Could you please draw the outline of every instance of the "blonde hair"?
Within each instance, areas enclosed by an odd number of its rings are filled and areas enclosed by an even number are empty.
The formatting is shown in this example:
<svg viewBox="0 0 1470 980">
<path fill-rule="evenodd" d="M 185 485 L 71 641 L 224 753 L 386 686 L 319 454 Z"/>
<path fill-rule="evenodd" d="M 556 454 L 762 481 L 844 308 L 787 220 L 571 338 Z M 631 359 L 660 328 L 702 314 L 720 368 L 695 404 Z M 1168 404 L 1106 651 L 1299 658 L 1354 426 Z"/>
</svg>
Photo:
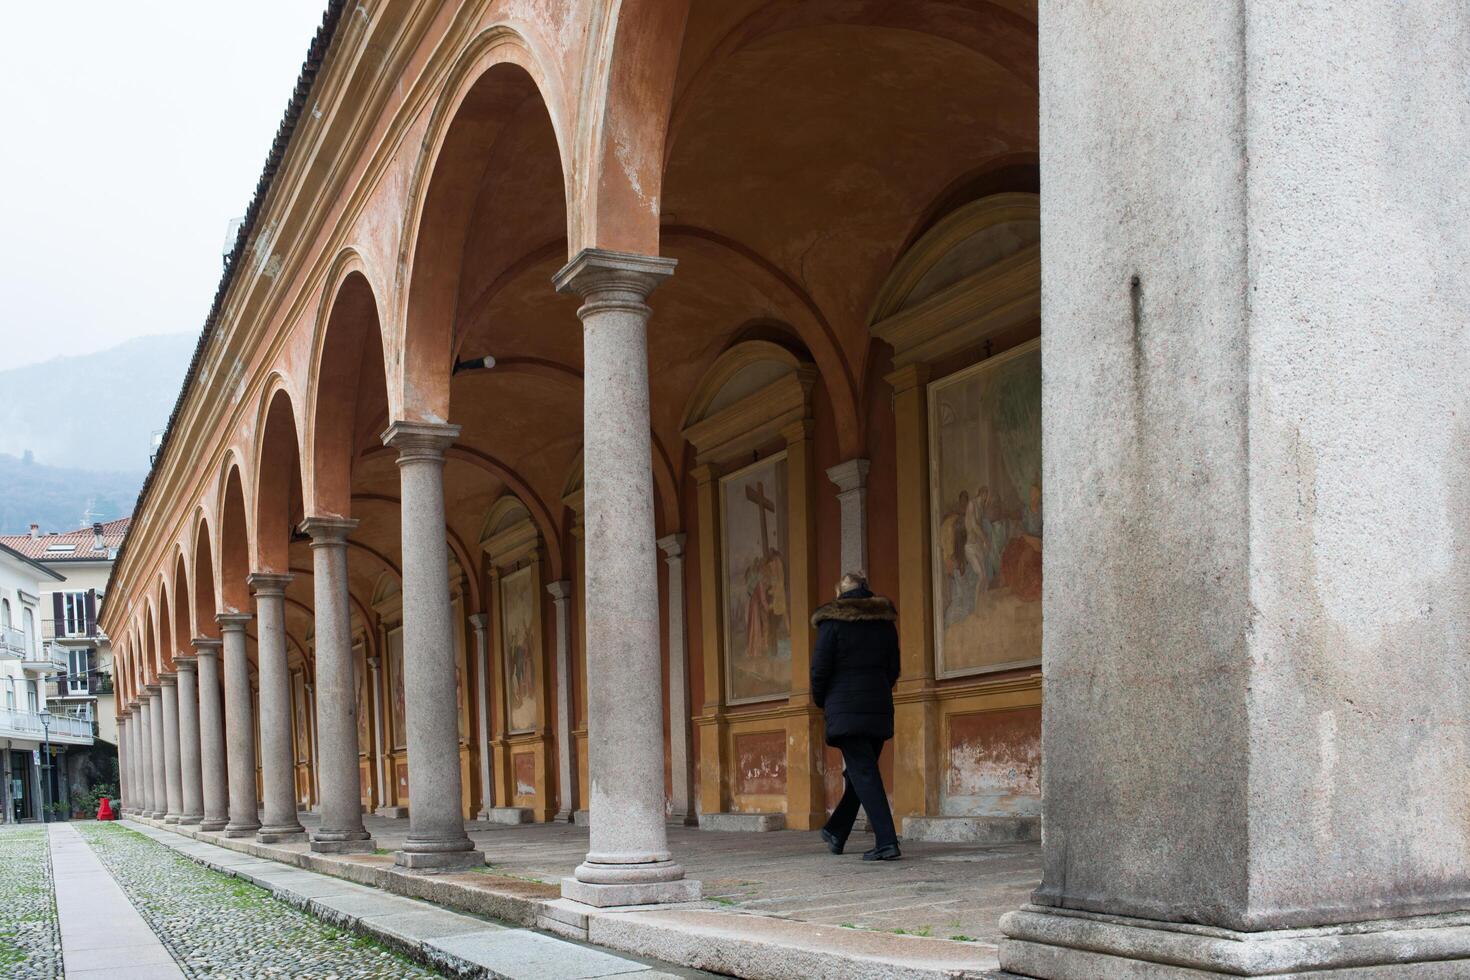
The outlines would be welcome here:
<svg viewBox="0 0 1470 980">
<path fill-rule="evenodd" d="M 868 587 L 868 582 L 865 573 L 858 570 L 844 572 L 837 586 L 837 592 L 839 596 L 845 592 Z"/>
</svg>

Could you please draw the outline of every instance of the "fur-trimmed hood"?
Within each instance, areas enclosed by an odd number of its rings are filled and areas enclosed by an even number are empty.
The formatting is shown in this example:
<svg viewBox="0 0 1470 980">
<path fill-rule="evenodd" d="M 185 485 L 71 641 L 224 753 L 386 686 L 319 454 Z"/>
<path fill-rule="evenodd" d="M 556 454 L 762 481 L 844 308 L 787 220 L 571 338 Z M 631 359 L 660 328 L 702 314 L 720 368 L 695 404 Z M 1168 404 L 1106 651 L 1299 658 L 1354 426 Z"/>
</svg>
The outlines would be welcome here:
<svg viewBox="0 0 1470 980">
<path fill-rule="evenodd" d="M 812 627 L 817 627 L 821 622 L 829 620 L 844 622 L 875 621 L 896 621 L 897 615 L 895 605 L 889 599 L 881 596 L 841 598 L 817 608 L 811 618 Z"/>
</svg>

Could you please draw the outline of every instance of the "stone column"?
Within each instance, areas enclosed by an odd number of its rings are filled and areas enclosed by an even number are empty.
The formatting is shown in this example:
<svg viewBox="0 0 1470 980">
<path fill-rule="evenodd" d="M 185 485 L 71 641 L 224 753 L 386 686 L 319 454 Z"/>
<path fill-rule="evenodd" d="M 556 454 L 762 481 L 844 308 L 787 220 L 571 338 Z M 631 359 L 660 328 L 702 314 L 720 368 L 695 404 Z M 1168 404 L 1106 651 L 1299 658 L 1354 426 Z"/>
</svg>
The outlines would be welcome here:
<svg viewBox="0 0 1470 980">
<path fill-rule="evenodd" d="M 194 658 L 178 656 L 175 660 L 177 675 L 178 721 L 181 794 L 181 810 L 178 822 L 182 825 L 195 825 L 200 823 L 204 815 L 200 763 L 199 710 L 196 662 Z"/>
<path fill-rule="evenodd" d="M 150 817 L 152 810 L 151 742 L 151 724 L 148 700 L 145 692 L 138 698 L 134 708 L 134 715 L 137 725 L 137 751 L 134 766 L 134 778 L 137 789 L 137 800 L 134 810 L 135 815 L 141 817 Z"/>
<path fill-rule="evenodd" d="M 555 821 L 573 821 L 577 807 L 576 788 L 577 784 L 572 739 L 572 666 L 570 654 L 570 599 L 572 588 L 570 581 L 563 580 L 547 584 L 547 591 L 553 598 L 556 628 L 555 666 L 557 674 L 557 725 L 558 793 L 559 807 L 554 817 Z"/>
<path fill-rule="evenodd" d="M 315 671 L 318 690 L 316 760 L 321 824 L 312 834 L 311 850 L 326 853 L 373 852 L 375 845 L 363 824 L 361 812 L 356 688 L 352 642 L 346 539 L 358 521 L 314 516 L 302 523 L 302 530 L 311 536 L 315 618 Z"/>
<path fill-rule="evenodd" d="M 284 620 L 284 589 L 293 576 L 253 572 L 247 580 L 256 600 L 257 630 L 257 667 L 259 682 L 260 744 L 263 799 L 262 825 L 255 836 L 263 844 L 305 839 L 305 832 L 297 817 L 292 736 L 292 699 Z"/>
<path fill-rule="evenodd" d="M 830 481 L 837 486 L 841 519 L 840 548 L 842 572 L 853 571 L 868 572 L 867 529 L 867 476 L 870 464 L 868 459 L 854 458 L 827 468 L 826 473 Z"/>
<path fill-rule="evenodd" d="M 477 815 L 478 820 L 488 820 L 495 805 L 491 771 L 490 714 L 489 701 L 495 688 L 494 680 L 490 674 L 490 662 L 488 636 L 489 617 L 482 612 L 468 617 L 474 632 L 476 655 L 476 670 L 479 681 L 477 724 L 479 743 L 479 772 L 481 787 L 481 807 Z"/>
<path fill-rule="evenodd" d="M 260 828 L 255 773 L 255 735 L 245 629 L 252 616 L 246 612 L 217 615 L 222 634 L 225 723 L 228 757 L 228 822 L 223 832 L 229 837 L 251 836 Z"/>
<path fill-rule="evenodd" d="M 405 704 L 410 808 L 408 838 L 394 859 L 399 866 L 415 869 L 442 869 L 483 866 L 484 857 L 465 834 L 462 807 L 458 728 L 453 627 L 448 578 L 448 553 L 444 512 L 443 473 L 444 453 L 460 430 L 454 425 L 395 421 L 383 435 L 384 443 L 397 449 L 401 483 L 402 581 Z"/>
<path fill-rule="evenodd" d="M 697 900 L 700 883 L 687 878 L 668 850 L 664 807 L 660 653 L 646 328 L 650 312 L 645 300 L 653 288 L 673 271 L 674 261 L 663 258 L 588 249 L 581 252 L 553 278 L 558 292 L 575 292 L 585 300 L 578 312 L 584 327 L 584 466 L 589 742 L 591 781 L 589 853 L 572 878 L 563 879 L 562 896 L 596 906 L 628 905 Z"/>
<path fill-rule="evenodd" d="M 686 537 L 683 533 L 675 533 L 660 539 L 657 544 L 664 553 L 669 585 L 668 590 L 667 629 L 669 646 L 668 703 L 670 734 L 670 754 L 672 822 L 688 825 L 697 824 L 693 798 L 693 768 L 691 760 L 691 718 L 685 620 L 684 548 Z"/>
<path fill-rule="evenodd" d="M 199 760 L 202 787 L 203 816 L 199 829 L 207 831 L 224 831 L 229 821 L 230 798 L 227 771 L 224 719 L 221 714 L 221 677 L 220 660 L 221 640 L 201 637 L 193 640 L 197 655 L 198 677 Z"/>
<path fill-rule="evenodd" d="M 119 713 L 117 723 L 118 735 L 119 785 L 118 789 L 117 810 L 122 814 L 131 812 L 132 792 L 129 768 L 132 760 L 132 751 L 129 734 L 130 711 L 125 709 Z M 9 823 L 9 780 L 1 771 L 0 778 L 6 779 L 0 797 L 0 801 L 5 807 L 5 813 L 0 814 L 0 818 Z M 8 757 L 0 762 L 8 762 Z"/>
<path fill-rule="evenodd" d="M 165 822 L 175 824 L 179 822 L 183 810 L 178 708 L 177 674 L 170 672 L 160 674 L 161 688 L 161 701 L 163 709 L 164 755 L 166 804 Z"/>
<path fill-rule="evenodd" d="M 372 730 L 374 763 L 377 774 L 377 806 L 380 811 L 388 805 L 388 775 L 384 745 L 384 724 L 380 668 L 381 656 L 369 656 L 367 660 L 370 676 L 371 709 L 373 713 Z"/>
<path fill-rule="evenodd" d="M 166 772 L 164 715 L 161 684 L 151 684 L 146 687 L 149 705 L 150 737 L 150 761 L 152 810 L 149 815 L 153 820 L 164 820 L 167 814 L 167 779 Z"/>
<path fill-rule="evenodd" d="M 1248 0 L 1235 4 L 1043 4 L 1040 37 L 1045 582 L 1042 883 L 1028 908 L 1002 920 L 1001 967 L 1038 978 L 1142 976 L 1444 977 L 1470 975 L 1470 835 L 1464 776 L 1470 760 L 1470 386 L 1470 174 L 1464 152 L 1470 144 L 1470 19 L 1462 2 L 1288 4 Z"/>
</svg>

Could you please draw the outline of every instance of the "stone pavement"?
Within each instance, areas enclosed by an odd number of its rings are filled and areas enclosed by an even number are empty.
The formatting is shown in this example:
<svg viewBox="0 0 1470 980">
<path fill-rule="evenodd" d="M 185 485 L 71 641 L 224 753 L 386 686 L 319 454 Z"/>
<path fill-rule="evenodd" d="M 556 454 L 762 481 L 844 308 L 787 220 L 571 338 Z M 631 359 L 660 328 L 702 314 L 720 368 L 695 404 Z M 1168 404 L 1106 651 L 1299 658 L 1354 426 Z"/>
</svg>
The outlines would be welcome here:
<svg viewBox="0 0 1470 980">
<path fill-rule="evenodd" d="M 80 980 L 115 978 L 122 980 L 183 980 L 185 974 L 178 968 L 171 953 L 158 939 L 119 885 L 75 828 L 65 822 L 48 825 L 58 915 L 66 976 Z"/>
<path fill-rule="evenodd" d="M 998 975 L 995 943 L 1000 915 L 1023 905 L 1039 878 L 1039 847 L 1033 843 L 995 846 L 906 843 L 904 861 L 877 865 L 860 861 L 861 837 L 848 855 L 828 855 L 814 832 L 717 833 L 682 827 L 670 828 L 671 847 L 690 875 L 703 881 L 708 901 L 693 906 L 596 910 L 560 900 L 558 882 L 580 862 L 587 847 L 587 830 L 566 823 L 507 826 L 469 822 L 466 827 L 493 866 L 467 872 L 431 876 L 407 874 L 394 867 L 390 850 L 406 836 L 408 821 L 369 817 L 366 821 L 380 848 L 376 855 L 329 856 L 311 853 L 305 843 L 265 845 L 184 828 L 186 835 L 259 858 L 269 858 L 396 893 L 632 953 L 738 976 L 799 980 L 985 977 Z M 315 826 L 315 815 L 302 813 L 303 824 Z"/>
<path fill-rule="evenodd" d="M 62 975 L 61 946 L 46 828 L 37 825 L 0 827 L 0 975 L 17 980 L 54 980 Z"/>
</svg>

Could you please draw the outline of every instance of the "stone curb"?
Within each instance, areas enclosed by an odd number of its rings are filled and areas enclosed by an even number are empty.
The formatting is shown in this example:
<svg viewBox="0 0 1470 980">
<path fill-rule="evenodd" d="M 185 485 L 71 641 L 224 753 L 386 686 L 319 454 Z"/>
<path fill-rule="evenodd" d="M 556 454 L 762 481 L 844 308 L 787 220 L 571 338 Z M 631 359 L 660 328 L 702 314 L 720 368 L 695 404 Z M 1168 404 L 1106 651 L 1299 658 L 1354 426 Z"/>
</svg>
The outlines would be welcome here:
<svg viewBox="0 0 1470 980">
<path fill-rule="evenodd" d="M 348 858 L 282 848 L 131 816 L 126 821 L 274 862 L 415 899 L 641 957 L 758 980 L 988 980 L 1012 976 L 1000 971 L 995 948 L 985 944 L 963 945 L 943 940 L 854 930 L 721 909 L 712 903 L 599 910 L 562 899 L 554 885 L 495 876 L 495 890 L 487 889 L 484 873 L 475 872 L 428 875 L 402 872 L 382 857 L 380 866 L 366 861 L 362 854 Z M 435 968 L 451 970 L 450 964 L 433 961 Z M 473 885 L 462 880 L 472 873 L 477 879 Z M 651 980 L 659 974 L 641 974 Z"/>
<path fill-rule="evenodd" d="M 362 893 L 341 890 L 315 896 L 291 887 L 295 867 L 263 857 L 270 865 L 233 865 L 217 862 L 154 836 L 150 831 L 176 832 L 173 827 L 153 827 L 151 821 L 133 828 L 203 867 L 246 881 L 268 892 L 271 896 L 337 928 L 372 939 L 422 965 L 467 980 L 518 980 L 525 974 L 503 973 L 475 957 L 475 953 L 495 944 L 516 947 L 513 959 L 523 959 L 526 948 L 548 960 L 569 954 L 574 959 L 602 958 L 607 969 L 568 967 L 567 977 L 626 977 L 630 980 L 679 980 L 675 976 L 629 960 L 540 935 L 532 931 L 487 922 L 403 896 L 381 894 L 379 889 L 331 876 L 320 876 L 353 888 L 362 888 Z M 402 902 L 401 910 L 370 915 L 350 913 L 331 903 L 348 904 L 353 897 Z M 415 938 L 407 930 L 391 928 L 401 924 L 405 915 L 437 918 L 440 926 L 428 929 L 434 938 Z M 215 847 L 213 840 L 200 842 Z M 129 819 L 124 825 L 139 823 Z"/>
</svg>

